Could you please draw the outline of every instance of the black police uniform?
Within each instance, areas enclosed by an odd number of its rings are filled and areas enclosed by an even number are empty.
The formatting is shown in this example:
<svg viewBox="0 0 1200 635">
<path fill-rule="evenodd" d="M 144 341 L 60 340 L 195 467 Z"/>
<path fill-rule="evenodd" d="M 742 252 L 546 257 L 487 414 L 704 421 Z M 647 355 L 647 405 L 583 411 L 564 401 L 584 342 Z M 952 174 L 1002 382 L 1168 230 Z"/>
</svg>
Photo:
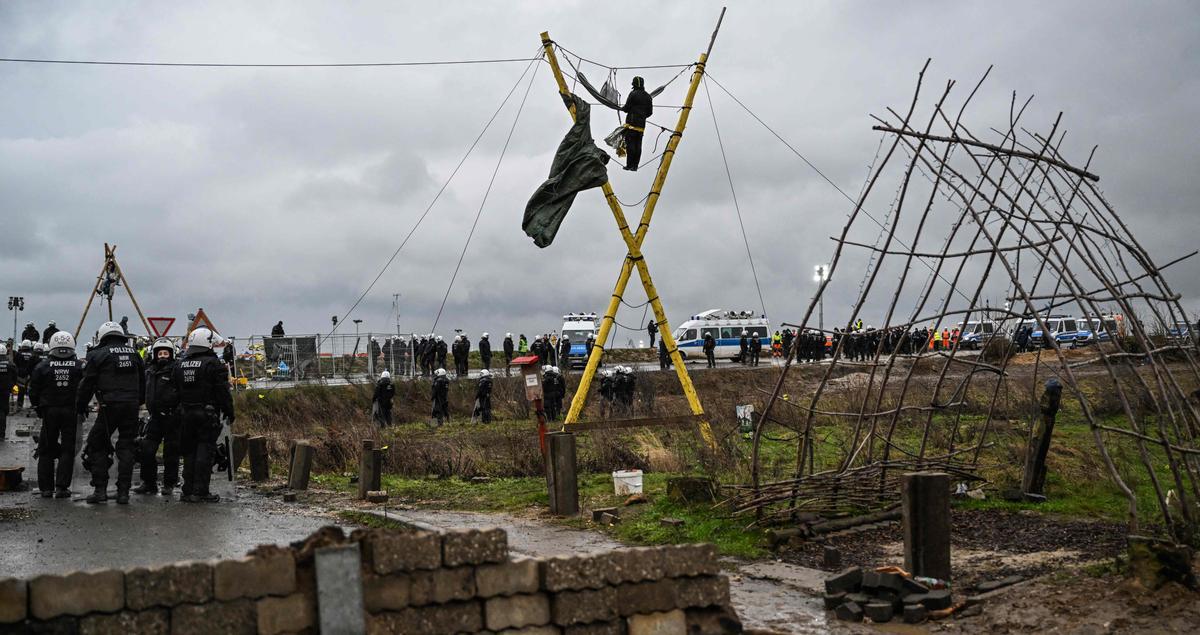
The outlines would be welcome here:
<svg viewBox="0 0 1200 635">
<path fill-rule="evenodd" d="M 483 368 L 490 370 L 491 360 L 491 346 L 487 337 L 484 337 L 479 340 L 478 345 Z"/>
<path fill-rule="evenodd" d="M 449 419 L 448 394 L 449 380 L 445 375 L 435 376 L 432 382 L 432 414 L 435 418 L 438 425 Z"/>
<path fill-rule="evenodd" d="M 706 336 L 703 346 L 703 350 L 705 354 L 708 368 L 712 368 L 715 367 L 715 351 L 716 341 L 710 336 Z"/>
<path fill-rule="evenodd" d="M 42 419 L 41 432 L 38 443 L 38 485 L 43 496 L 49 496 L 56 489 L 60 498 L 69 496 L 77 440 L 76 435 L 78 423 L 76 401 L 78 390 L 83 374 L 83 364 L 72 351 L 68 357 L 61 358 L 53 356 L 42 361 L 32 372 L 29 384 L 30 400 Z"/>
<path fill-rule="evenodd" d="M 118 466 L 117 486 L 119 503 L 127 503 L 135 459 L 139 409 L 144 400 L 144 367 L 142 359 L 121 334 L 110 334 L 101 340 L 98 346 L 88 353 L 76 401 L 76 411 L 85 415 L 90 401 L 94 395 L 100 404 L 97 419 L 88 436 L 87 442 L 88 468 L 92 474 L 91 484 L 97 489 L 88 502 L 106 502 L 109 470 L 113 450 L 111 440 L 113 432 L 117 433 L 116 451 Z"/>
<path fill-rule="evenodd" d="M 31 373 L 36 364 L 36 359 L 32 350 L 23 348 L 18 350 L 15 355 L 16 382 L 18 387 L 17 402 L 17 408 L 20 409 L 24 407 L 24 403 L 28 387 L 28 381 Z"/>
<path fill-rule="evenodd" d="M 146 372 L 146 406 L 149 417 L 141 447 L 141 486 L 138 493 L 157 493 L 157 462 L 156 455 L 159 444 L 163 445 L 163 489 L 168 492 L 178 485 L 181 454 L 180 449 L 180 433 L 179 390 L 176 374 L 178 362 L 174 359 L 162 360 L 154 358 Z"/>
<path fill-rule="evenodd" d="M 549 421 L 554 421 L 558 420 L 561 413 L 563 400 L 565 393 L 565 384 L 562 377 L 556 373 L 546 373 L 543 378 L 543 385 L 544 407 L 546 416 Z"/>
<path fill-rule="evenodd" d="M 178 387 L 181 412 L 180 449 L 183 459 L 183 476 L 182 493 L 187 501 L 215 501 L 209 490 L 218 440 L 222 427 L 219 415 L 224 415 L 232 426 L 234 419 L 233 403 L 226 368 L 211 349 L 192 346 L 178 362 L 175 371 L 175 382 Z"/>
<path fill-rule="evenodd" d="M 7 355 L 0 355 L 0 389 L 3 393 L 3 397 L 0 400 L 0 439 L 6 438 L 6 431 L 7 417 L 9 413 L 9 406 L 11 391 L 17 380 L 16 365 L 8 359 Z"/>
<path fill-rule="evenodd" d="M 393 401 L 395 393 L 395 386 L 390 377 L 386 378 L 381 377 L 376 383 L 373 396 L 373 403 L 378 404 L 378 413 L 377 422 L 382 426 L 392 425 L 392 415 Z"/>
<path fill-rule="evenodd" d="M 490 423 L 492 419 L 491 408 L 492 377 L 487 376 L 479 378 L 476 391 L 476 408 L 474 414 L 481 418 L 482 423 Z"/>
<path fill-rule="evenodd" d="M 508 376 L 510 372 L 510 366 L 514 353 L 514 344 L 511 337 L 506 337 L 502 343 L 505 360 L 505 368 L 506 376 Z"/>
</svg>

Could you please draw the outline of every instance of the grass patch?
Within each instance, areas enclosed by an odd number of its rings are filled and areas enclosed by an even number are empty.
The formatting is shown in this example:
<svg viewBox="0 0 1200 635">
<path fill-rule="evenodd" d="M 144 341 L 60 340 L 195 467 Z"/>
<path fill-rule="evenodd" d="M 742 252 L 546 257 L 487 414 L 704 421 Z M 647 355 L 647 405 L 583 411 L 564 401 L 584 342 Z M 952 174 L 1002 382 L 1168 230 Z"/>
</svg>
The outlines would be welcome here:
<svg viewBox="0 0 1200 635">
<path fill-rule="evenodd" d="M 351 510 L 338 511 L 337 516 L 350 523 L 370 528 L 398 529 L 407 530 L 411 530 L 410 526 L 404 523 L 394 520 L 382 518 L 376 515 L 364 512 Z"/>
</svg>

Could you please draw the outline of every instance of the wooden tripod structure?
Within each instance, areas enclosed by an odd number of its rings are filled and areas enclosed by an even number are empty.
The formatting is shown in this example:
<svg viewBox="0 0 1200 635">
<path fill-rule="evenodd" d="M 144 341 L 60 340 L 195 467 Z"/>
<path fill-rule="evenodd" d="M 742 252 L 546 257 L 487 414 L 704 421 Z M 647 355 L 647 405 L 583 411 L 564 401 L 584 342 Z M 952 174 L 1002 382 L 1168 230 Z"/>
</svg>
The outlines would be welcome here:
<svg viewBox="0 0 1200 635">
<path fill-rule="evenodd" d="M 152 333 L 127 279 L 124 275 L 115 257 L 116 245 L 104 244 L 105 256 L 104 263 L 97 277 L 96 282 L 85 306 L 83 313 L 73 335 L 77 340 L 88 315 L 95 297 L 101 294 L 101 286 L 111 273 L 114 287 L 119 285 L 125 288 L 134 307 L 147 333 Z M 112 296 L 116 293 L 115 288 L 108 291 L 108 320 L 113 321 Z"/>
<path fill-rule="evenodd" d="M 676 125 L 668 141 L 649 194 L 646 200 L 636 233 L 631 232 L 623 210 L 609 182 L 603 183 L 602 190 L 628 250 L 602 322 L 599 333 L 566 417 L 564 430 L 577 422 L 587 399 L 589 389 L 603 354 L 618 309 L 632 272 L 636 268 L 654 314 L 659 333 L 665 345 L 692 412 L 699 422 L 701 435 L 710 447 L 715 448 L 716 442 L 673 336 L 664 310 L 641 249 L 669 170 L 686 126 L 696 92 L 703 77 L 706 63 L 725 13 L 723 8 L 705 53 L 701 54 L 693 72 L 687 94 Z M 545 54 L 562 97 L 569 97 L 570 93 L 561 71 L 549 33 L 543 31 L 541 38 Z M 573 120 L 576 115 L 573 105 L 568 105 Z"/>
</svg>

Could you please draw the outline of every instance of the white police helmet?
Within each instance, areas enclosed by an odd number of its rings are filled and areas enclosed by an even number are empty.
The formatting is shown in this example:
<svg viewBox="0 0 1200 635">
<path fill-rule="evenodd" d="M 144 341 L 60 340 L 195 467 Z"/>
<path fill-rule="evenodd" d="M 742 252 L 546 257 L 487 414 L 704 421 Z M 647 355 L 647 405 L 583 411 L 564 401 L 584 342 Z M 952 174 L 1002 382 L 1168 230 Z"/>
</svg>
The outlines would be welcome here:
<svg viewBox="0 0 1200 635">
<path fill-rule="evenodd" d="M 151 351 L 156 355 L 158 350 L 163 349 L 170 351 L 174 355 L 176 351 L 175 345 L 169 338 L 161 337 L 154 341 L 151 347 Z"/>
<path fill-rule="evenodd" d="M 32 342 L 27 339 L 20 341 L 19 348 L 22 349 L 32 349 Z"/>
<path fill-rule="evenodd" d="M 482 339 L 487 339 L 489 336 L 490 335 L 486 332 L 482 333 Z"/>
<path fill-rule="evenodd" d="M 7 353 L 7 347 L 4 343 L 0 343 L 0 355 L 6 355 Z"/>
<path fill-rule="evenodd" d="M 382 379 L 386 379 L 391 377 L 390 372 L 386 370 L 385 370 L 381 372 L 380 377 Z"/>
<path fill-rule="evenodd" d="M 74 351 L 76 344 L 73 335 L 64 331 L 58 331 L 51 336 L 49 346 L 52 349 L 56 349 L 65 348 Z"/>
<path fill-rule="evenodd" d="M 219 337 L 209 329 L 204 327 L 199 327 L 192 331 L 188 337 L 188 346 L 206 349 L 211 349 L 215 342 L 219 341 Z"/>
<path fill-rule="evenodd" d="M 447 375 L 447 371 L 443 368 L 439 368 L 434 373 L 436 377 L 443 377 Z"/>
<path fill-rule="evenodd" d="M 511 332 L 507 332 L 509 333 L 506 333 L 506 338 L 510 338 L 512 337 L 512 333 Z"/>
<path fill-rule="evenodd" d="M 480 371 L 480 378 L 484 378 L 489 377 L 492 375 L 491 371 L 486 369 L 484 369 Z"/>
<path fill-rule="evenodd" d="M 443 340 L 442 336 L 439 335 L 435 337 L 435 338 L 437 342 L 442 342 Z"/>
<path fill-rule="evenodd" d="M 96 341 L 99 342 L 103 341 L 108 335 L 119 335 L 124 337 L 124 330 L 118 323 L 109 321 L 102 324 L 97 332 Z"/>
</svg>

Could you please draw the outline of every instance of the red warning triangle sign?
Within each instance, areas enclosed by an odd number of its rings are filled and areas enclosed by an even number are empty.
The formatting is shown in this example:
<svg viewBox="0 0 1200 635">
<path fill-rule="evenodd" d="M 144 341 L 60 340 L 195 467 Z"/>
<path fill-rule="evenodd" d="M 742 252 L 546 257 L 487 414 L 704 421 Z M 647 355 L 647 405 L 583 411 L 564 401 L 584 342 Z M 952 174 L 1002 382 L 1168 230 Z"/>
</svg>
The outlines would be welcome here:
<svg viewBox="0 0 1200 635">
<path fill-rule="evenodd" d="M 189 334 L 198 327 L 203 326 L 209 329 L 215 333 L 219 333 L 219 332 L 208 317 L 202 308 L 199 308 L 196 313 L 187 330 Z"/>
<path fill-rule="evenodd" d="M 175 322 L 175 318 L 171 317 L 146 317 L 150 329 L 156 337 L 165 337 Z"/>
</svg>

